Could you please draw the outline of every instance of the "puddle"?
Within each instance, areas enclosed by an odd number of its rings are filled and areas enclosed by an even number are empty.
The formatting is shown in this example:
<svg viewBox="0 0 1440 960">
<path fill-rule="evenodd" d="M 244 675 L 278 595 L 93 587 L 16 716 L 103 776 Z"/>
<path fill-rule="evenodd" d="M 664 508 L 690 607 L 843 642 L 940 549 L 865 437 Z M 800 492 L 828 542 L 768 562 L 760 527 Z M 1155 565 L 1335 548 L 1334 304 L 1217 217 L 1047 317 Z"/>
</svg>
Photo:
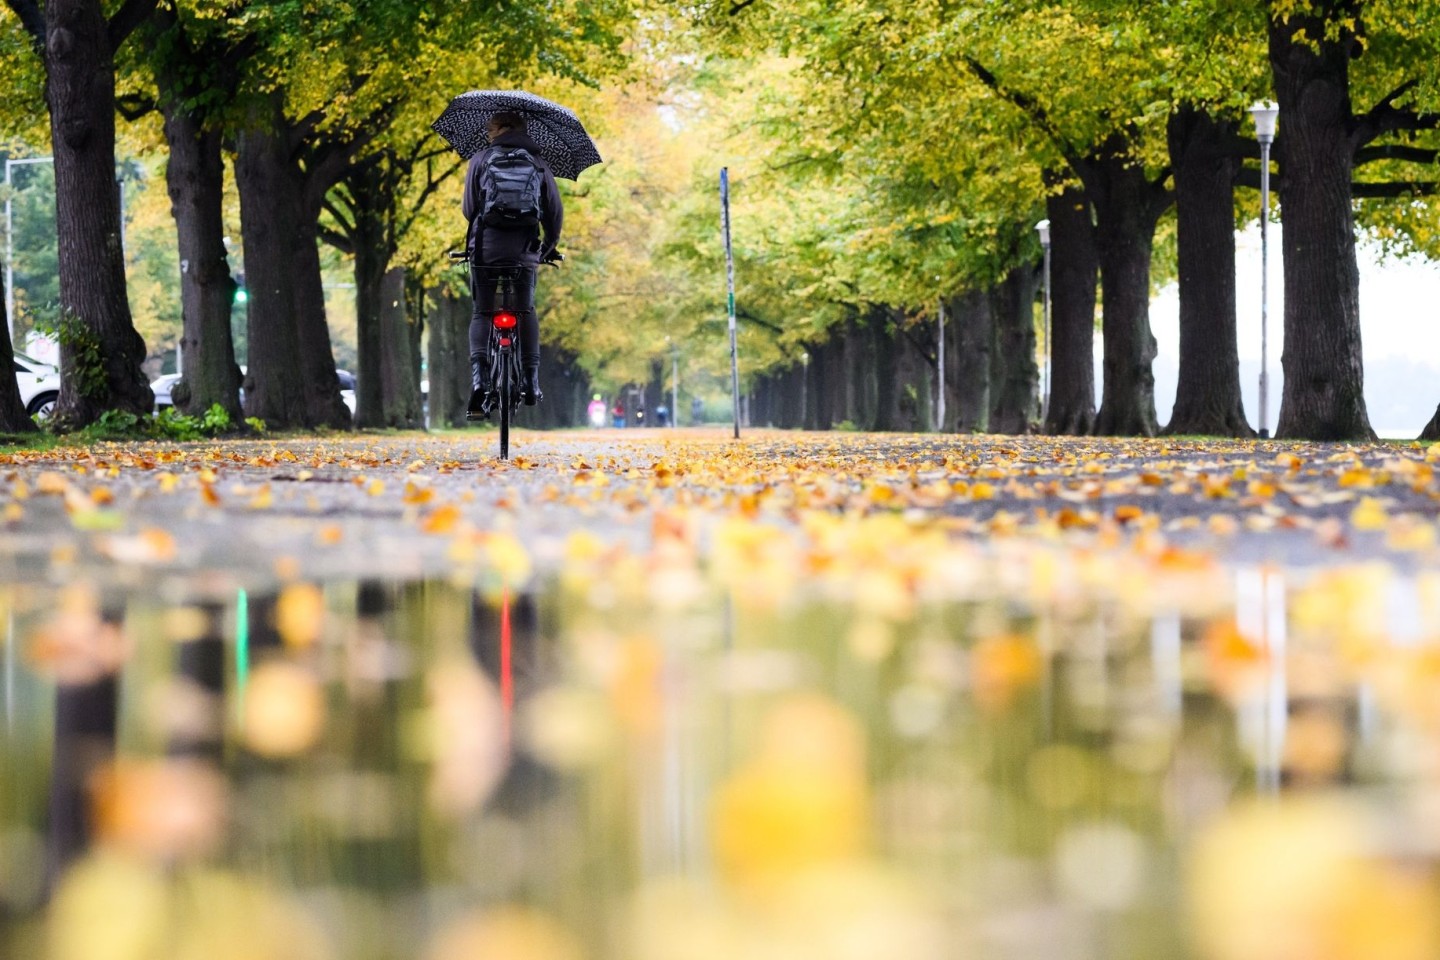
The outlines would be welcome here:
<svg viewBox="0 0 1440 960">
<path fill-rule="evenodd" d="M 1341 957 L 1434 955 L 1440 780 L 1434 737 L 1440 716 L 1440 581 L 1361 569 L 1294 582 L 1269 569 L 1230 570 L 1179 555 L 1139 576 L 1093 557 L 996 553 L 916 578 L 831 577 L 844 551 L 807 558 L 817 590 L 791 593 L 780 561 L 751 544 L 719 544 L 714 583 L 678 561 L 646 567 L 598 552 L 521 591 L 482 576 L 266 586 L 192 575 L 146 591 L 19 583 L 0 588 L 3 671 L 0 700 L 0 956 L 30 958 L 424 958 L 944 958 Z"/>
</svg>

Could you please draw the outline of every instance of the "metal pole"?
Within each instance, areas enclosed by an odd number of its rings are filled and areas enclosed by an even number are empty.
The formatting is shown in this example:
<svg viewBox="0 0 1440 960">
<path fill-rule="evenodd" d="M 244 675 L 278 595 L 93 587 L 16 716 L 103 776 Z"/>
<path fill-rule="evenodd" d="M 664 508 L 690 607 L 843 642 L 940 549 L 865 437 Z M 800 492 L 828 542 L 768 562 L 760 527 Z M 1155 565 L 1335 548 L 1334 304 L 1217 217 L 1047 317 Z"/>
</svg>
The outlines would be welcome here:
<svg viewBox="0 0 1440 960">
<path fill-rule="evenodd" d="M 938 385 L 936 405 L 936 432 L 945 432 L 946 406 L 945 345 L 945 310 L 943 298 L 938 303 L 938 361 L 937 365 L 938 375 Z"/>
<path fill-rule="evenodd" d="M 678 427 L 678 351 L 672 349 L 672 384 L 671 427 Z"/>
<path fill-rule="evenodd" d="M 1261 178 L 1262 214 L 1260 219 L 1262 276 L 1261 281 L 1262 294 L 1261 313 L 1261 368 L 1259 380 L 1260 438 L 1269 438 L 1268 393 L 1268 221 L 1269 207 L 1270 143 L 1262 139 L 1261 145 Z"/>
<path fill-rule="evenodd" d="M 14 284 L 13 261 L 14 250 L 13 237 L 13 195 L 12 160 L 8 157 L 5 162 L 5 181 L 6 191 L 5 208 L 6 230 L 6 250 L 5 283 L 7 326 L 13 349 L 14 322 Z"/>
<path fill-rule="evenodd" d="M 726 261 L 728 296 L 728 324 L 731 360 L 734 439 L 740 439 L 740 399 L 738 379 L 738 355 L 735 301 L 734 266 L 731 233 L 728 168 L 722 168 L 720 178 L 723 230 Z"/>
<path fill-rule="evenodd" d="M 1043 270 L 1043 278 L 1044 292 L 1042 346 L 1044 361 L 1042 391 L 1042 407 L 1041 416 L 1042 424 L 1048 421 L 1048 409 L 1050 397 L 1051 370 L 1052 362 L 1050 347 L 1050 332 L 1052 317 L 1051 288 L 1051 247 L 1048 243 L 1044 245 Z"/>
</svg>

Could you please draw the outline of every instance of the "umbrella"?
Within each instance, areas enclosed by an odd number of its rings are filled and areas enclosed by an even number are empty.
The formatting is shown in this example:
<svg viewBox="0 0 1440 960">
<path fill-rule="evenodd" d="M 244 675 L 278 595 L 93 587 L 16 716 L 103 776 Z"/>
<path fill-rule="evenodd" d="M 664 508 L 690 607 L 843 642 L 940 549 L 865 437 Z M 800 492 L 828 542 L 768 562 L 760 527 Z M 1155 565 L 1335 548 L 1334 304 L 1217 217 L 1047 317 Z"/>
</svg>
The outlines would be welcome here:
<svg viewBox="0 0 1440 960">
<path fill-rule="evenodd" d="M 494 114 L 504 111 L 517 113 L 525 119 L 530 137 L 539 145 L 543 157 L 556 177 L 574 180 L 585 169 L 602 161 L 592 140 L 575 114 L 566 108 L 536 95 L 515 91 L 473 91 L 456 96 L 432 127 L 466 160 L 489 145 L 488 126 Z"/>
</svg>

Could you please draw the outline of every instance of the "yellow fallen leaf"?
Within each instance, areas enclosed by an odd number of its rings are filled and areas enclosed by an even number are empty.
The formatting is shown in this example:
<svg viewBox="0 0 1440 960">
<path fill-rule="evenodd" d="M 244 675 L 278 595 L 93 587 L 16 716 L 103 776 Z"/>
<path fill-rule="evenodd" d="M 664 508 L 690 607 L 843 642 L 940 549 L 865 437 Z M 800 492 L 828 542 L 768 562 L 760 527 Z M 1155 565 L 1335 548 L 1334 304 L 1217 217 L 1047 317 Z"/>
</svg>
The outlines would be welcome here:
<svg viewBox="0 0 1440 960">
<path fill-rule="evenodd" d="M 1386 527 L 1389 517 L 1383 505 L 1378 499 L 1370 497 L 1363 497 L 1351 513 L 1350 520 L 1352 526 L 1357 530 L 1368 531 L 1380 530 Z"/>
</svg>

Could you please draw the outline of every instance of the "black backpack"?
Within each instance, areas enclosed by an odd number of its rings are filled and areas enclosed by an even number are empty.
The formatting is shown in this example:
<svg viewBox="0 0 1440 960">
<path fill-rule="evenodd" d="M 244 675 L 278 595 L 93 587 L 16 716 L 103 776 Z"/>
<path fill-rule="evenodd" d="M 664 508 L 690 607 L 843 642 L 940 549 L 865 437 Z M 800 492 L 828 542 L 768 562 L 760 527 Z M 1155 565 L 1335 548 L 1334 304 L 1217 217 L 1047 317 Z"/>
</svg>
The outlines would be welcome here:
<svg viewBox="0 0 1440 960">
<path fill-rule="evenodd" d="M 528 151 L 522 148 L 494 147 L 481 176 L 480 191 L 483 199 L 480 219 L 485 226 L 504 229 L 527 229 L 539 224 L 543 174 L 542 169 Z"/>
</svg>

